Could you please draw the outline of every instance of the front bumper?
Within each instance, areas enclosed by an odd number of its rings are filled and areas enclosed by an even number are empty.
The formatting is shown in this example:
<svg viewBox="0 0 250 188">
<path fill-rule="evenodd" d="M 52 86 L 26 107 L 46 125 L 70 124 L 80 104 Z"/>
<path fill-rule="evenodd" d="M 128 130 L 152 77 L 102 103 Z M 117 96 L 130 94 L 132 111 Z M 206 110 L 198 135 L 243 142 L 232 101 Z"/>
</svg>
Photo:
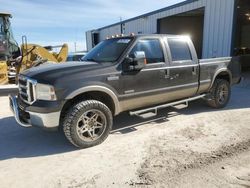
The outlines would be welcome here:
<svg viewBox="0 0 250 188">
<path fill-rule="evenodd" d="M 26 128 L 34 126 L 48 129 L 54 129 L 58 127 L 59 127 L 60 113 L 60 111 L 56 112 L 48 113 L 39 113 L 35 112 L 27 111 L 24 110 L 19 107 L 17 97 L 15 96 L 9 96 L 10 108 L 13 113 L 18 124 L 22 126 L 22 127 L 26 127 Z"/>
</svg>

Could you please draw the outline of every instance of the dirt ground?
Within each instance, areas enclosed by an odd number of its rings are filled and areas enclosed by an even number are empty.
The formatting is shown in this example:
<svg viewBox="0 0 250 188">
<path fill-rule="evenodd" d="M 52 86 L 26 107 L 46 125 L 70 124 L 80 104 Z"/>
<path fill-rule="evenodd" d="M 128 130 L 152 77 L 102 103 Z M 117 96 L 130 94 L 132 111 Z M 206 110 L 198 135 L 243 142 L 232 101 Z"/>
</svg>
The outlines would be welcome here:
<svg viewBox="0 0 250 188">
<path fill-rule="evenodd" d="M 161 110 L 158 116 L 152 119 L 144 120 L 137 117 L 131 117 L 126 114 L 122 114 L 115 118 L 113 132 L 103 144 L 89 149 L 79 150 L 70 145 L 61 133 L 55 132 L 48 132 L 35 128 L 26 129 L 18 126 L 8 108 L 8 97 L 0 97 L 0 188 L 18 187 L 20 188 L 59 187 L 168 187 L 250 187 L 250 76 L 245 76 L 244 81 L 233 88 L 231 101 L 224 110 L 215 110 L 206 106 L 203 101 L 197 101 L 190 104 L 189 108 L 179 110 L 170 108 Z"/>
</svg>

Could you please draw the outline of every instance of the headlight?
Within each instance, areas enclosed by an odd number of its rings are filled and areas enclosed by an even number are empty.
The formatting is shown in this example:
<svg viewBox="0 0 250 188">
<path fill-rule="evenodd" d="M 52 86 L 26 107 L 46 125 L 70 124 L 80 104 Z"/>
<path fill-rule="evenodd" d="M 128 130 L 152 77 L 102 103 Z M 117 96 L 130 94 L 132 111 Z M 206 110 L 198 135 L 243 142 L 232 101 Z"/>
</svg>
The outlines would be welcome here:
<svg viewBox="0 0 250 188">
<path fill-rule="evenodd" d="M 40 100 L 55 101 L 57 99 L 56 96 L 54 87 L 50 85 L 42 84 L 37 83 L 35 87 L 36 87 L 36 99 Z"/>
</svg>

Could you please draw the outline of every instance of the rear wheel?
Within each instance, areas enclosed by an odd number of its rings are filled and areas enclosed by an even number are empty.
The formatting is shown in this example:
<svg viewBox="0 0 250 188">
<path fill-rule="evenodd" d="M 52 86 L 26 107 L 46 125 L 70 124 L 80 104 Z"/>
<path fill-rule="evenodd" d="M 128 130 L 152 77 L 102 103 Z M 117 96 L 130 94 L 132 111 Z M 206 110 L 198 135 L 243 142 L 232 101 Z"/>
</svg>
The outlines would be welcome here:
<svg viewBox="0 0 250 188">
<path fill-rule="evenodd" d="M 210 92 L 209 97 L 207 101 L 207 102 L 210 107 L 217 108 L 223 108 L 228 104 L 231 94 L 231 89 L 230 85 L 228 81 L 223 79 L 216 79 L 212 88 Z"/>
<path fill-rule="evenodd" d="M 112 114 L 109 108 L 104 104 L 98 101 L 92 100 L 89 100 L 80 102 L 73 106 L 73 108 L 69 111 L 64 120 L 63 125 L 64 132 L 66 137 L 71 143 L 77 147 L 82 148 L 92 147 L 101 143 L 108 137 L 109 133 L 112 128 L 113 120 Z"/>
</svg>

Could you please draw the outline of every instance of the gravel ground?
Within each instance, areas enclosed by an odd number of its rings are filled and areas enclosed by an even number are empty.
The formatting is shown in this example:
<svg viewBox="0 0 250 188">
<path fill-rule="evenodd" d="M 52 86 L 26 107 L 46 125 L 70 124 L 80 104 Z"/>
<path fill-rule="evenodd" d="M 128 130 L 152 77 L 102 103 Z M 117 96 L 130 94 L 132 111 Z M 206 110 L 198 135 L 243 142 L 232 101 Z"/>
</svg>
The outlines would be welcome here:
<svg viewBox="0 0 250 188">
<path fill-rule="evenodd" d="M 18 126 L 8 108 L 8 97 L 0 97 L 0 188 L 18 187 L 22 188 L 37 187 L 135 187 L 250 187 L 250 76 L 245 76 L 244 81 L 233 88 L 231 101 L 224 110 L 215 110 L 208 107 L 201 101 L 197 101 L 190 104 L 189 108 L 179 110 L 170 108 L 161 110 L 158 116 L 148 120 L 144 120 L 137 117 L 131 117 L 126 114 L 122 114 L 115 118 L 114 128 L 111 134 L 103 144 L 89 149 L 79 150 L 71 146 L 60 132 L 48 132 L 35 128 L 25 129 Z"/>
</svg>

